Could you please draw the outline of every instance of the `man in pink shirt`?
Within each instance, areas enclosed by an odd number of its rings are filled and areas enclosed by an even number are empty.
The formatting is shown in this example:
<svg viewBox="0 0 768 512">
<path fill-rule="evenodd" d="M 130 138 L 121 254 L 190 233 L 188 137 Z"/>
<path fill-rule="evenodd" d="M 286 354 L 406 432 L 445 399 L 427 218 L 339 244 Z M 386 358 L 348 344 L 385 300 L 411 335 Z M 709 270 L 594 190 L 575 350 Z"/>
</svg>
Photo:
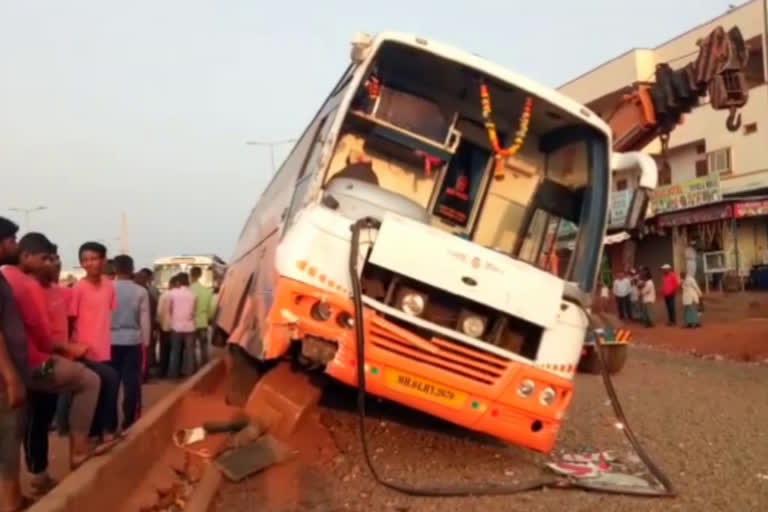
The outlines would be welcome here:
<svg viewBox="0 0 768 512">
<path fill-rule="evenodd" d="M 195 324 L 196 298 L 194 294 L 189 288 L 190 283 L 188 274 L 180 273 L 177 277 L 177 287 L 169 292 L 168 304 L 171 322 L 171 350 L 168 374 L 170 378 L 177 378 L 181 375 L 188 376 L 194 372 L 195 363 L 194 357 L 196 325 Z M 183 364 L 181 360 L 183 350 Z"/>
<path fill-rule="evenodd" d="M 30 396 L 24 445 L 28 468 L 32 474 L 32 484 L 35 491 L 43 492 L 53 484 L 47 473 L 47 451 L 48 431 L 55 407 L 55 400 L 49 400 L 50 395 L 65 392 L 73 392 L 73 402 L 71 414 L 70 463 L 73 468 L 85 461 L 91 453 L 88 435 L 99 390 L 99 378 L 82 365 L 71 360 L 84 356 L 85 347 L 66 343 L 55 338 L 43 289 L 35 277 L 42 274 L 53 250 L 53 245 L 43 234 L 29 233 L 19 241 L 19 254 L 18 265 L 7 265 L 2 268 L 2 273 L 10 285 L 21 314 L 28 338 L 28 364 L 31 376 L 29 383 Z"/>
<path fill-rule="evenodd" d="M 100 377 L 101 389 L 91 430 L 91 436 L 102 443 L 102 452 L 108 449 L 118 440 L 118 418 L 117 407 L 119 388 L 118 373 L 110 366 L 111 356 L 111 316 L 116 307 L 116 296 L 113 282 L 102 275 L 106 259 L 106 247 L 96 242 L 86 242 L 79 248 L 79 258 L 81 266 L 86 272 L 86 276 L 73 287 L 69 310 L 71 333 L 71 339 L 89 348 L 83 363 Z"/>
</svg>

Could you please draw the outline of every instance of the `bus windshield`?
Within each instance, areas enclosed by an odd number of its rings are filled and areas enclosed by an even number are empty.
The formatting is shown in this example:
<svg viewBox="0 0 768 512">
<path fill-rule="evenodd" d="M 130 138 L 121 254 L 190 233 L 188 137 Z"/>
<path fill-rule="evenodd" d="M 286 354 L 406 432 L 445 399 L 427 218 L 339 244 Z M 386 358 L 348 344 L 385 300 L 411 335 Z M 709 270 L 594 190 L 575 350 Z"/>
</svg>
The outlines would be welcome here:
<svg viewBox="0 0 768 512">
<path fill-rule="evenodd" d="M 157 288 L 162 289 L 168 288 L 171 278 L 183 271 L 182 266 L 178 264 L 163 264 L 161 265 L 155 265 L 154 270 L 154 283 Z"/>
<path fill-rule="evenodd" d="M 199 281 L 204 287 L 213 288 L 217 285 L 217 277 L 211 264 L 170 263 L 164 263 L 154 265 L 154 285 L 159 289 L 167 289 L 171 278 L 180 273 L 190 273 L 193 267 L 198 267 L 203 271 Z"/>
<path fill-rule="evenodd" d="M 526 90 L 422 49 L 387 40 L 379 47 L 343 121 L 336 146 L 326 173 L 326 184 L 337 177 L 362 180 L 405 197 L 424 208 L 435 227 L 554 272 L 562 277 L 589 282 L 594 257 L 574 268 L 570 254 L 581 249 L 587 256 L 596 254 L 602 235 L 591 234 L 584 240 L 579 226 L 588 226 L 590 231 L 603 232 L 608 189 L 608 137 L 578 116 L 552 102 L 532 96 Z"/>
</svg>

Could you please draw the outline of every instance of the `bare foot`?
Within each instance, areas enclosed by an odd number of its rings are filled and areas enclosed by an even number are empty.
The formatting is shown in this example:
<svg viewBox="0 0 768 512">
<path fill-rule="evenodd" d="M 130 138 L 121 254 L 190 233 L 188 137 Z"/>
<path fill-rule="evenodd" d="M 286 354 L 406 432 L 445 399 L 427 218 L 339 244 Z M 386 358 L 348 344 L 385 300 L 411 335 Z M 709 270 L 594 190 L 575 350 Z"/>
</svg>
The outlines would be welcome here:
<svg viewBox="0 0 768 512">
<path fill-rule="evenodd" d="M 84 463 L 96 452 L 94 451 L 88 451 L 86 452 L 72 453 L 70 459 L 70 467 L 73 471 L 80 467 Z"/>
<path fill-rule="evenodd" d="M 44 473 L 37 475 L 32 475 L 30 479 L 30 486 L 32 490 L 33 499 L 34 498 L 42 497 L 50 491 L 57 485 L 56 481 L 52 479 L 48 473 Z"/>
</svg>

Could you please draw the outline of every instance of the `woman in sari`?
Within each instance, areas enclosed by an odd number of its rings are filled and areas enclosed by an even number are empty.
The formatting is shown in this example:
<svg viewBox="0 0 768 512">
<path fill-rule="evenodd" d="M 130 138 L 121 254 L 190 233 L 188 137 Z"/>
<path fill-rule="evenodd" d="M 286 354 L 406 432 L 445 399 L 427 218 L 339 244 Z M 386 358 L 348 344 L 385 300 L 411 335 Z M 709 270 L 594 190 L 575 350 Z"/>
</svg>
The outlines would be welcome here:
<svg viewBox="0 0 768 512">
<path fill-rule="evenodd" d="M 683 321 L 684 328 L 691 328 L 700 327 L 700 320 L 698 308 L 702 294 L 701 290 L 693 276 L 686 271 L 681 274 L 682 282 L 682 299 L 684 316 Z"/>
</svg>

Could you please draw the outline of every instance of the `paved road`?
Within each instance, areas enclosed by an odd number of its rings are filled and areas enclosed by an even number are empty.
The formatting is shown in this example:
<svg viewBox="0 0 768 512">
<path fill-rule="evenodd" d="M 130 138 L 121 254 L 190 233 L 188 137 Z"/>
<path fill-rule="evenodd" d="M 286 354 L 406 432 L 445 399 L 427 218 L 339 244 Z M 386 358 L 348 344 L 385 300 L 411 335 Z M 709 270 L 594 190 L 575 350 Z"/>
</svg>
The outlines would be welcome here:
<svg viewBox="0 0 768 512">
<path fill-rule="evenodd" d="M 424 499 L 407 497 L 375 485 L 363 463 L 357 432 L 357 416 L 344 404 L 353 403 L 353 393 L 335 386 L 326 391 L 326 403 L 315 425 L 309 424 L 296 442 L 302 459 L 270 470 L 239 485 L 225 484 L 219 499 L 220 510 L 300 511 L 369 510 L 384 511 L 572 511 L 741 511 L 768 511 L 768 366 L 705 360 L 648 349 L 633 348 L 627 368 L 614 380 L 631 423 L 651 454 L 674 481 L 681 495 L 674 499 L 638 499 L 574 491 L 546 490 L 510 497 L 453 499 Z M 366 426 L 377 466 L 385 476 L 417 485 L 437 485 L 524 481 L 540 475 L 545 456 L 471 437 L 449 426 L 390 404 L 378 404 Z M 611 448 L 626 456 L 631 452 L 615 423 L 599 377 L 578 376 L 575 402 L 561 436 L 558 449 Z"/>
</svg>

